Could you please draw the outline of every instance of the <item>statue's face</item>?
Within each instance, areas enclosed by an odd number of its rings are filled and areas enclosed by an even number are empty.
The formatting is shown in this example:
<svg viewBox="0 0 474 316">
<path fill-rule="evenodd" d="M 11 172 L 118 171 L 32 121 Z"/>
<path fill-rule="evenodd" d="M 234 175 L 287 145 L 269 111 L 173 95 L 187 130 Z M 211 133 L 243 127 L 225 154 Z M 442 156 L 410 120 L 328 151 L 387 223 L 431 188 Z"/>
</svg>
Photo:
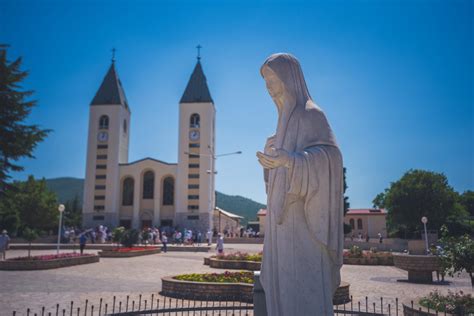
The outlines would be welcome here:
<svg viewBox="0 0 474 316">
<path fill-rule="evenodd" d="M 271 97 L 275 100 L 280 99 L 283 95 L 285 91 L 283 82 L 281 81 L 271 68 L 265 66 L 262 70 L 263 75 L 264 79 L 266 82 L 266 86 L 269 93 Z"/>
</svg>

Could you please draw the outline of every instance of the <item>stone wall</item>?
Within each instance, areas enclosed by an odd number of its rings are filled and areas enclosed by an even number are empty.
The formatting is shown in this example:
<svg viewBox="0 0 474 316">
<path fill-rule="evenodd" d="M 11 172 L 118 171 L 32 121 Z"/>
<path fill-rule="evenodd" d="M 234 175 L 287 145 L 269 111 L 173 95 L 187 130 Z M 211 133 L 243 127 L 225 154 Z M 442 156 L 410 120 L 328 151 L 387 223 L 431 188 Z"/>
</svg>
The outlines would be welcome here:
<svg viewBox="0 0 474 316">
<path fill-rule="evenodd" d="M 90 256 L 85 256 L 69 258 L 65 258 L 49 260 L 30 260 L 26 261 L 18 260 L 12 260 L 0 261 L 0 270 L 35 270 L 52 269 L 70 266 L 84 264 L 99 262 L 100 258 L 96 255 L 88 255 Z"/>
<path fill-rule="evenodd" d="M 439 270 L 439 258 L 435 256 L 417 255 L 395 254 L 393 256 L 394 261 L 394 265 L 399 268 L 408 271 L 435 271 Z"/>
<path fill-rule="evenodd" d="M 261 267 L 261 262 L 250 261 L 230 260 L 223 260 L 214 258 L 210 258 L 209 262 L 209 266 L 213 268 L 224 269 L 235 269 L 242 270 L 259 271 Z"/>
<path fill-rule="evenodd" d="M 394 265 L 392 256 L 380 256 L 382 257 L 361 258 L 355 258 L 345 257 L 343 258 L 343 262 L 344 264 L 353 265 L 381 265 L 392 266 Z"/>
<path fill-rule="evenodd" d="M 161 252 L 161 248 L 151 248 L 150 246 L 150 249 L 137 251 L 122 252 L 111 250 L 104 250 L 99 252 L 100 257 L 115 258 L 131 257 L 147 255 L 156 254 Z"/>
</svg>

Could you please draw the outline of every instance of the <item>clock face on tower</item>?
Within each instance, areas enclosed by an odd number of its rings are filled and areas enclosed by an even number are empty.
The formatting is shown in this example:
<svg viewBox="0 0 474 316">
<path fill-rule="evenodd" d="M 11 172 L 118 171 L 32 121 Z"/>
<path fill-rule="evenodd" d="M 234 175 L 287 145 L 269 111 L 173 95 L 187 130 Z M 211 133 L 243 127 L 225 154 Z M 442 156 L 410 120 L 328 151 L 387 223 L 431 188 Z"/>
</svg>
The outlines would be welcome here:
<svg viewBox="0 0 474 316">
<path fill-rule="evenodd" d="M 195 141 L 199 140 L 200 135 L 199 131 L 195 130 L 191 130 L 193 131 L 190 131 L 189 135 L 189 139 L 193 141 Z"/>
<path fill-rule="evenodd" d="M 102 142 L 106 142 L 108 139 L 108 133 L 106 132 L 99 132 L 98 135 L 98 141 Z"/>
</svg>

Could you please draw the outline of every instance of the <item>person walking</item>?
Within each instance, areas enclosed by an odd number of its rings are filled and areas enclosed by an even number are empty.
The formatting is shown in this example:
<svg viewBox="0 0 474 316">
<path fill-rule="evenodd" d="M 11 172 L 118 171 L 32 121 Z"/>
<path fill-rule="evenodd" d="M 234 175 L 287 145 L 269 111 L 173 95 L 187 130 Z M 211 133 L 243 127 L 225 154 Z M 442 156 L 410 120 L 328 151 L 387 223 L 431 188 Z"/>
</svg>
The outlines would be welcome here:
<svg viewBox="0 0 474 316">
<path fill-rule="evenodd" d="M 6 230 L 3 230 L 1 235 L 0 236 L 0 256 L 1 256 L 0 260 L 2 261 L 6 260 L 6 250 L 8 250 L 9 246 L 10 239 L 8 235 Z"/>
<path fill-rule="evenodd" d="M 168 239 L 166 235 L 163 231 L 161 240 L 163 245 L 162 249 L 165 254 L 167 251 L 167 247 Z"/>
<path fill-rule="evenodd" d="M 212 242 L 212 232 L 210 229 L 208 230 L 206 236 L 207 234 L 208 246 L 210 246 Z"/>
<path fill-rule="evenodd" d="M 79 240 L 80 246 L 80 254 L 82 255 L 85 248 L 87 242 L 87 238 L 85 233 L 82 233 L 80 236 Z"/>
<path fill-rule="evenodd" d="M 218 235 L 218 236 L 216 244 L 216 249 L 219 255 L 223 254 L 224 252 L 224 238 L 220 232 Z"/>
</svg>

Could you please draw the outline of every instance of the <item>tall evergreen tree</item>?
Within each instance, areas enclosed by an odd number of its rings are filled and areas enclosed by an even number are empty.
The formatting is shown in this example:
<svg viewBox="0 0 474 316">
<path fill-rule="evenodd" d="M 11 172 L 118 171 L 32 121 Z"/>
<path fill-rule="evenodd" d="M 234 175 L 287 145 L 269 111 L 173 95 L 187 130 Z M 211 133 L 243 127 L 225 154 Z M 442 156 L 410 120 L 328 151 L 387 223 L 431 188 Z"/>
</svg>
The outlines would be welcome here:
<svg viewBox="0 0 474 316">
<path fill-rule="evenodd" d="M 0 195 L 3 195 L 9 187 L 8 181 L 10 178 L 9 172 L 14 171 L 20 171 L 24 169 L 17 162 L 20 158 L 27 157 L 34 158 L 32 153 L 37 143 L 43 140 L 49 132 L 49 130 L 42 129 L 37 125 L 29 125 L 24 123 L 25 119 L 28 117 L 37 101 L 30 99 L 34 91 L 23 91 L 21 84 L 29 73 L 20 69 L 22 61 L 21 56 L 11 62 L 7 58 L 7 45 L 0 45 Z"/>
</svg>

